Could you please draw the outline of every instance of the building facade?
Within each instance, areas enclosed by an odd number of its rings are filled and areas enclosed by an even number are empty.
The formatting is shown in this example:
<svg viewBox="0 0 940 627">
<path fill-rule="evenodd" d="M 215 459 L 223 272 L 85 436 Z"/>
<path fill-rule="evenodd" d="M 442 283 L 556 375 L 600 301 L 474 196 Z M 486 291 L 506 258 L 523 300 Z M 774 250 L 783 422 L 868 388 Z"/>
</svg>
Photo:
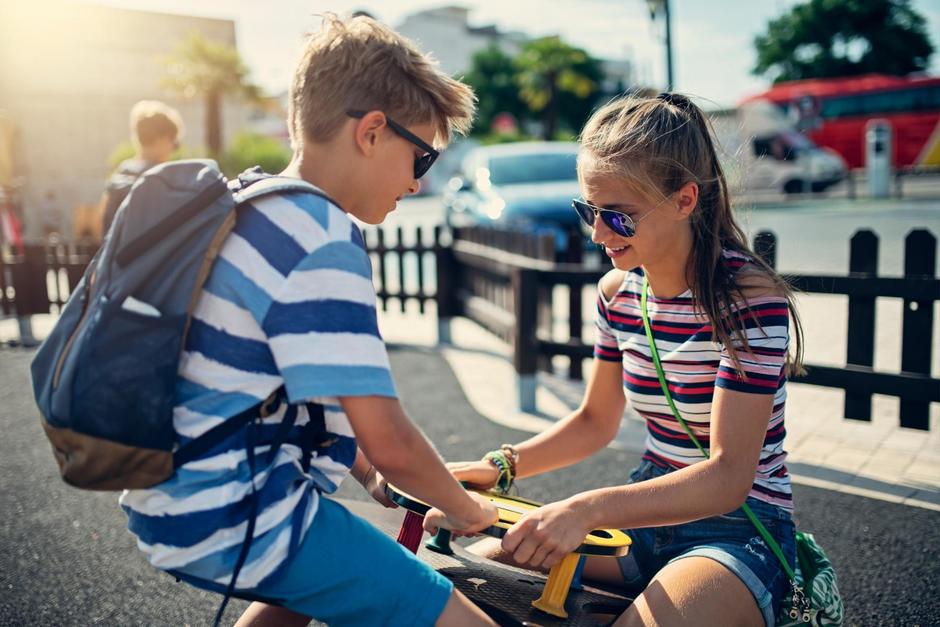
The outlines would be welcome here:
<svg viewBox="0 0 940 627">
<path fill-rule="evenodd" d="M 469 24 L 469 9 L 461 6 L 444 6 L 414 13 L 407 16 L 396 28 L 398 32 L 415 41 L 423 51 L 429 52 L 438 60 L 443 71 L 453 76 L 460 76 L 469 69 L 474 54 L 492 45 L 497 47 L 510 56 L 517 54 L 528 39 L 524 34 L 516 32 L 501 32 L 494 26 L 474 27 Z"/>
<path fill-rule="evenodd" d="M 430 52 L 440 63 L 442 70 L 453 76 L 460 76 L 469 70 L 474 54 L 492 45 L 497 47 L 509 56 L 515 56 L 530 39 L 526 34 L 514 31 L 504 32 L 492 25 L 482 26 L 472 26 L 469 22 L 470 9 L 460 6 L 443 6 L 410 14 L 396 27 L 397 31 L 417 42 L 423 51 Z M 602 92 L 613 94 L 628 88 L 634 84 L 633 65 L 630 60 L 600 59 L 605 74 Z"/>
<path fill-rule="evenodd" d="M 134 103 L 143 99 L 160 99 L 180 110 L 186 128 L 182 144 L 197 153 L 205 143 L 205 105 L 200 99 L 186 100 L 160 86 L 166 59 L 180 42 L 195 32 L 208 39 L 236 47 L 234 21 L 137 11 L 48 0 L 32 0 L 28 2 L 4 3 L 0 27 L 0 112 L 16 128 L 15 171 L 27 236 L 38 237 L 41 208 L 52 190 L 65 234 L 71 233 L 71 218 L 78 206 L 97 204 L 111 167 L 108 160 L 117 147 L 129 140 L 129 111 Z M 248 107 L 234 100 L 223 105 L 223 137 L 227 140 L 243 125 L 248 115 Z"/>
</svg>

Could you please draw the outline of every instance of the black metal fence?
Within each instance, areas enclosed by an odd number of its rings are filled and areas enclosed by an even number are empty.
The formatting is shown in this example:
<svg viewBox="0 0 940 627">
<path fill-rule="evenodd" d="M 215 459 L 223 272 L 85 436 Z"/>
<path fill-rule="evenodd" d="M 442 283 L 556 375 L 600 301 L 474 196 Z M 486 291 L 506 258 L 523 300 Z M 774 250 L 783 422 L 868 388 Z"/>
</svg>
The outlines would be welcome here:
<svg viewBox="0 0 940 627">
<path fill-rule="evenodd" d="M 432 280 L 432 272 L 440 270 L 436 261 L 447 242 L 447 235 L 441 226 L 431 229 L 431 242 L 426 241 L 427 230 L 420 227 L 415 227 L 413 240 L 407 241 L 403 227 L 395 229 L 394 243 L 387 241 L 386 229 L 373 228 L 363 231 L 366 247 L 375 269 L 374 280 L 378 300 L 383 310 L 387 311 L 391 300 L 397 301 L 401 311 L 405 312 L 409 301 L 417 301 L 420 313 L 424 314 L 427 302 L 435 300 L 436 296 L 435 286 L 440 280 L 439 275 Z"/>
<path fill-rule="evenodd" d="M 844 415 L 848 418 L 870 421 L 872 394 L 883 394 L 900 398 L 901 426 L 922 429 L 929 428 L 929 403 L 940 402 L 940 379 L 931 378 L 931 353 L 938 340 L 933 333 L 934 303 L 940 299 L 940 281 L 935 276 L 937 239 L 926 230 L 914 230 L 905 240 L 905 271 L 903 277 L 883 277 L 876 275 L 878 239 L 872 231 L 858 231 L 851 242 L 849 274 L 845 275 L 793 275 L 787 277 L 797 289 L 807 293 L 848 295 L 849 299 L 846 365 L 842 367 L 805 364 L 806 373 L 792 381 L 846 390 Z M 506 246 L 486 246 L 458 235 L 446 262 L 461 279 L 442 289 L 441 301 L 448 305 L 438 311 L 440 316 L 466 315 L 513 344 L 514 366 L 520 377 L 519 397 L 522 409 L 535 410 L 535 375 L 558 355 L 570 358 L 569 377 L 580 378 L 582 360 L 592 357 L 593 346 L 582 341 L 582 288 L 595 285 L 605 271 L 584 269 L 580 264 L 558 263 L 521 256 Z M 903 305 L 901 372 L 893 373 L 873 370 L 876 298 L 901 298 Z M 550 309 L 554 286 L 567 286 L 569 303 L 568 340 L 554 339 L 538 313 Z M 771 232 L 758 233 L 753 247 L 774 266 L 776 261 L 776 238 Z M 485 285 L 467 284 L 468 275 L 484 281 Z M 495 292 L 500 298 L 485 298 Z"/>
<path fill-rule="evenodd" d="M 63 243 L 59 244 L 26 244 L 21 250 L 6 246 L 0 249 L 0 305 L 4 316 L 16 315 L 20 316 L 58 312 L 68 299 L 69 295 L 82 276 L 86 267 L 98 249 L 97 243 Z"/>
<path fill-rule="evenodd" d="M 447 340 L 448 319 L 457 316 L 469 317 L 512 345 L 514 366 L 519 376 L 519 399 L 522 409 L 535 410 L 535 372 L 551 369 L 554 356 L 569 358 L 568 377 L 582 378 L 582 360 L 592 357 L 593 345 L 583 341 L 582 295 L 586 286 L 594 286 L 606 270 L 585 268 L 581 263 L 580 238 L 569 238 L 568 262 L 557 262 L 553 236 L 477 227 L 447 231 L 438 226 L 431 232 L 417 228 L 409 239 L 401 228 L 395 229 L 393 238 L 381 228 L 364 232 L 368 253 L 374 262 L 376 293 L 383 310 L 396 301 L 403 313 L 409 301 L 417 302 L 420 313 L 425 313 L 427 302 L 435 300 L 442 339 Z M 848 295 L 848 337 L 845 367 L 806 364 L 807 373 L 793 381 L 846 390 L 845 417 L 870 421 L 872 394 L 900 397 L 901 426 L 924 429 L 929 427 L 929 403 L 940 402 L 940 380 L 930 376 L 932 351 L 938 340 L 933 333 L 934 303 L 940 299 L 940 279 L 935 278 L 937 239 L 925 230 L 915 230 L 906 237 L 903 277 L 884 277 L 877 275 L 878 237 L 870 231 L 859 231 L 851 240 L 849 272 L 845 275 L 794 275 L 787 278 L 803 293 Z M 0 252 L 0 291 L 3 315 L 29 315 L 59 311 L 97 249 L 93 244 L 28 245 L 19 253 L 7 248 Z M 902 298 L 903 312 L 900 373 L 881 372 L 874 370 L 875 312 L 877 298 Z M 558 286 L 568 293 L 567 339 L 556 339 L 552 332 L 554 297 Z M 775 266 L 776 240 L 772 233 L 762 232 L 755 239 L 755 250 Z"/>
<path fill-rule="evenodd" d="M 931 354 L 940 338 L 933 337 L 934 302 L 940 300 L 940 281 L 935 276 L 937 239 L 926 230 L 912 230 L 905 239 L 903 277 L 882 277 L 877 274 L 879 240 L 876 234 L 868 230 L 860 230 L 851 238 L 849 274 L 841 276 L 823 275 L 796 275 L 788 277 L 796 288 L 806 293 L 840 294 L 849 296 L 846 367 L 807 365 L 807 374 L 793 379 L 798 382 L 840 388 L 846 391 L 844 417 L 870 421 L 872 394 L 900 397 L 900 426 L 922 429 L 929 428 L 929 402 L 940 402 L 940 379 L 931 378 Z M 876 323 L 876 302 L 877 298 L 900 298 L 903 302 L 901 357 L 901 371 L 897 373 L 878 372 L 873 369 Z M 755 246 L 773 266 L 776 260 L 776 241 L 771 233 L 760 233 Z"/>
</svg>

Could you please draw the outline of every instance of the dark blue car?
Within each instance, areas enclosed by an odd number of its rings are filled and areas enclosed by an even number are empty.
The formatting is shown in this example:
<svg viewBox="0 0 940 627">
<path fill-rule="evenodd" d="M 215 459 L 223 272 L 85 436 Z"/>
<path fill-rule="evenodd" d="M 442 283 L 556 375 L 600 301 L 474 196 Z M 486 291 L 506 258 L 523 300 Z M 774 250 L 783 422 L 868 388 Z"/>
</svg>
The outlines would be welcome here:
<svg viewBox="0 0 940 627">
<path fill-rule="evenodd" d="M 573 230 L 581 233 L 579 219 L 571 207 L 571 199 L 579 196 L 576 168 L 576 159 L 579 146 L 574 142 L 522 142 L 479 147 L 469 152 L 464 159 L 459 176 L 451 180 L 442 194 L 447 225 L 456 226 L 488 224 L 519 228 L 529 231 L 549 231 L 556 234 L 556 250 L 564 250 L 567 244 L 567 233 Z"/>
</svg>

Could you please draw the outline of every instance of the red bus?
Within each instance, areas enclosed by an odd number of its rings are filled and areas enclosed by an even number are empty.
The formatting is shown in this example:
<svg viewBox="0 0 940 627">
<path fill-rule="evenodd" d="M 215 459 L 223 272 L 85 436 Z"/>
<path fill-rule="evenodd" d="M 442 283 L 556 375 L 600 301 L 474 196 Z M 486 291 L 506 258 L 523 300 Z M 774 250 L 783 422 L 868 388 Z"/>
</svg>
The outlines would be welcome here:
<svg viewBox="0 0 940 627">
<path fill-rule="evenodd" d="M 763 93 L 746 98 L 740 104 L 760 99 L 768 100 L 780 107 L 802 128 L 817 145 L 832 148 L 844 158 L 850 168 L 864 167 L 865 158 L 865 126 L 870 119 L 885 119 L 891 124 L 893 132 L 893 146 L 892 165 L 896 168 L 940 168 L 940 77 L 900 77 L 871 74 L 856 77 L 832 79 L 813 79 L 780 83 Z"/>
</svg>

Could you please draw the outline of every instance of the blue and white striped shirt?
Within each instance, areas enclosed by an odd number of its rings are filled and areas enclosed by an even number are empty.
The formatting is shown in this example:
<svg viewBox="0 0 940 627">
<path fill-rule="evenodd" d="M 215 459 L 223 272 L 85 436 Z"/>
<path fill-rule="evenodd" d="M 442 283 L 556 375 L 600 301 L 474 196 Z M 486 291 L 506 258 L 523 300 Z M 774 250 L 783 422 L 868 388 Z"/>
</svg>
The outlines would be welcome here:
<svg viewBox="0 0 940 627">
<path fill-rule="evenodd" d="M 378 331 L 370 264 L 359 229 L 341 209 L 313 193 L 293 193 L 268 195 L 241 209 L 235 228 L 225 242 L 197 304 L 178 372 L 174 425 L 180 445 L 187 442 L 234 415 L 259 403 L 283 384 L 289 401 L 264 420 L 255 449 L 255 484 L 258 491 L 258 512 L 253 542 L 236 587 L 251 588 L 276 571 L 302 539 L 317 509 L 320 492 L 333 493 L 354 463 L 356 448 L 354 433 L 336 397 L 373 395 L 396 397 L 386 349 Z M 251 479 L 244 429 L 224 443 L 180 468 L 168 481 L 148 489 L 126 491 L 119 501 L 129 516 L 129 530 L 138 537 L 138 545 L 154 566 L 228 585 L 245 536 L 250 507 Z M 334 443 L 311 454 L 309 470 L 305 471 L 301 453 L 310 402 L 325 406 L 325 428 Z M 273 460 L 268 461 L 269 444 L 287 412 L 296 412 L 296 421 Z"/>
</svg>

